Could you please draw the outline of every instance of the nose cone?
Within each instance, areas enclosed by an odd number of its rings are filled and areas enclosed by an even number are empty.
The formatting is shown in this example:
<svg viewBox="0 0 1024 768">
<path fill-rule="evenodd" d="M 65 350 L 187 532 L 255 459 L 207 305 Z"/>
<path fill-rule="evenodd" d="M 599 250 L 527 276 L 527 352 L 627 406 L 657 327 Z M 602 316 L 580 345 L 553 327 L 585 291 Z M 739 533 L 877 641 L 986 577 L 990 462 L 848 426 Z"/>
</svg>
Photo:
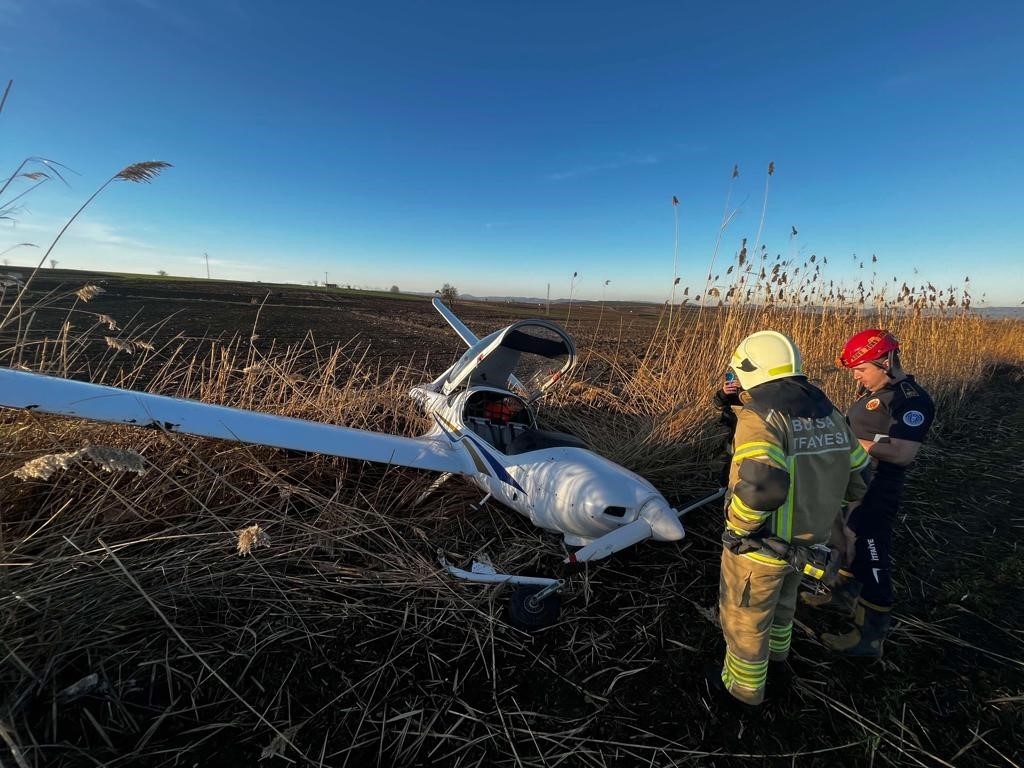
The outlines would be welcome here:
<svg viewBox="0 0 1024 768">
<path fill-rule="evenodd" d="M 657 497 L 647 502 L 641 510 L 640 517 L 646 521 L 651 528 L 653 539 L 659 541 L 678 541 L 685 537 L 685 530 L 675 510 L 671 508 L 663 498 Z"/>
</svg>

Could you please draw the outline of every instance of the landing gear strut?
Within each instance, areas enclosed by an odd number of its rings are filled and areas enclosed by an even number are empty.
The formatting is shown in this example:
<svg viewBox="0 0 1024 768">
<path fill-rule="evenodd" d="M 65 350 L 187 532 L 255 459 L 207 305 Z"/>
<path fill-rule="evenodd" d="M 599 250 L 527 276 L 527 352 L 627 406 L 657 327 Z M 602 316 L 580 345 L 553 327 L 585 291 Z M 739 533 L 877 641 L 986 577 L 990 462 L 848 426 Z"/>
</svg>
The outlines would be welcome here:
<svg viewBox="0 0 1024 768">
<path fill-rule="evenodd" d="M 545 577 L 523 576 L 497 573 L 490 561 L 484 557 L 472 563 L 472 570 L 468 571 L 452 566 L 445 557 L 443 551 L 438 550 L 438 561 L 448 573 L 460 579 L 476 583 L 512 585 L 518 588 L 512 593 L 508 609 L 508 619 L 513 626 L 526 631 L 534 631 L 553 624 L 557 621 L 560 613 L 560 598 L 558 593 L 567 586 L 565 580 Z"/>
</svg>

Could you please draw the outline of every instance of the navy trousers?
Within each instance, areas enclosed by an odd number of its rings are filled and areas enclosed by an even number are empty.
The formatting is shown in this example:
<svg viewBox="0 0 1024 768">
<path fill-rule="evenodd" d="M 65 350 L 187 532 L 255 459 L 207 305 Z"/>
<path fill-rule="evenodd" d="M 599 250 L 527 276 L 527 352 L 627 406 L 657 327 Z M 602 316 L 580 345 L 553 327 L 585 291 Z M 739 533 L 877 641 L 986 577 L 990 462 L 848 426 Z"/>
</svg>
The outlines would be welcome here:
<svg viewBox="0 0 1024 768">
<path fill-rule="evenodd" d="M 881 608 L 890 608 L 893 604 L 891 573 L 892 526 L 897 513 L 904 483 L 905 469 L 880 461 L 871 477 L 866 494 L 861 504 L 851 515 L 847 524 L 857 535 L 855 557 L 851 567 L 854 576 L 862 585 L 861 598 Z"/>
</svg>

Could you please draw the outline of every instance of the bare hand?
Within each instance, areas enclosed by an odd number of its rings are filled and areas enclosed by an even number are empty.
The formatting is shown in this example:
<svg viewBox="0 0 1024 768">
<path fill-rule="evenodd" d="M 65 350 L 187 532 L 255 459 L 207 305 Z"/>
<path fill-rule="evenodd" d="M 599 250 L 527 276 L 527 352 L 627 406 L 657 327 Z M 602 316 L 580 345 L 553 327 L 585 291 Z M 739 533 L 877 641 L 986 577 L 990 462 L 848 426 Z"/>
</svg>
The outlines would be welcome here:
<svg viewBox="0 0 1024 768">
<path fill-rule="evenodd" d="M 735 380 L 730 381 L 726 381 L 722 388 L 724 392 L 728 395 L 733 395 L 740 391 L 741 388 L 739 382 Z"/>
</svg>

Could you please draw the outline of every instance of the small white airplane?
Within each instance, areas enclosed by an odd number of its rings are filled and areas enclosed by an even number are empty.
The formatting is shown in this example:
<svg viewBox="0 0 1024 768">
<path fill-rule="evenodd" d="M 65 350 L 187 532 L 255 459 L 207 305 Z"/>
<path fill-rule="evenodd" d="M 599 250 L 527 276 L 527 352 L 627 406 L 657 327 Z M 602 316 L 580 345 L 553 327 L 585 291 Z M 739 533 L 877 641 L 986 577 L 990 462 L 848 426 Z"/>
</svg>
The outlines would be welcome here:
<svg viewBox="0 0 1024 768">
<path fill-rule="evenodd" d="M 493 499 L 529 518 L 535 526 L 562 534 L 567 546 L 580 548 L 565 558 L 566 565 L 598 560 L 643 540 L 678 541 L 686 535 L 680 516 L 723 496 L 724 488 L 680 511 L 673 509 L 653 485 L 640 476 L 589 450 L 583 442 L 572 435 L 539 429 L 531 406 L 575 365 L 576 351 L 572 338 L 556 324 L 541 320 L 522 320 L 479 339 L 436 297 L 432 304 L 469 347 L 461 358 L 433 382 L 413 388 L 410 393 L 435 423 L 424 436 L 410 438 L 266 414 L 14 370 L 0 367 L 0 406 L 111 423 L 134 425 L 207 437 L 397 465 L 444 473 L 430 489 L 456 474 L 472 479 L 486 494 L 483 500 Z M 451 565 L 440 556 L 441 565 L 454 576 L 473 582 L 517 585 L 509 610 L 514 624 L 531 630 L 556 621 L 565 580 L 498 573 L 488 562 L 474 562 L 469 572 Z"/>
</svg>

